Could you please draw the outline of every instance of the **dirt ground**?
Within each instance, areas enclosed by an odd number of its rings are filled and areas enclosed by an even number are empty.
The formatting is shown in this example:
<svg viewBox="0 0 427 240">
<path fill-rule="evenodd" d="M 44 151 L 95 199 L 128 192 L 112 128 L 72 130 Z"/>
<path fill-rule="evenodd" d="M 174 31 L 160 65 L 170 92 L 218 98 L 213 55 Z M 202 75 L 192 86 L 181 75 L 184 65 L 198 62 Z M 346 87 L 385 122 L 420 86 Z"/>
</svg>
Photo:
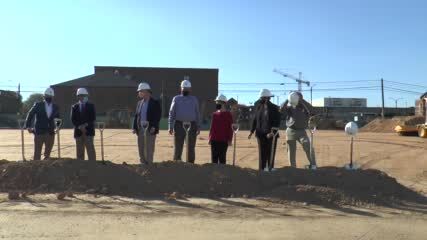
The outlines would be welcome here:
<svg viewBox="0 0 427 240">
<path fill-rule="evenodd" d="M 355 208 L 316 206 L 303 203 L 293 204 L 257 199 L 221 198 L 208 200 L 195 198 L 172 200 L 131 199 L 117 196 L 102 197 L 84 194 L 78 194 L 64 201 L 56 200 L 56 195 L 46 194 L 33 195 L 24 200 L 8 201 L 6 194 L 0 194 L 0 238 L 7 239 L 142 239 L 169 239 L 173 237 L 179 239 L 368 239 L 423 239 L 427 231 L 427 206 L 392 208 L 379 207 L 365 208 Z M 365 169 L 370 168 L 378 169 L 397 179 L 400 183 L 422 194 L 427 195 L 427 159 L 426 155 L 427 140 L 415 137 L 401 137 L 394 134 L 365 132 L 358 135 L 355 142 L 355 161 Z M 315 136 L 315 149 L 319 166 L 343 166 L 349 159 L 349 139 L 342 131 L 318 131 Z M 117 163 L 125 161 L 130 164 L 138 163 L 136 139 L 128 130 L 107 129 L 104 133 L 105 158 Z M 248 132 L 238 132 L 237 154 L 236 165 L 256 169 L 258 156 L 255 139 L 247 140 Z M 21 160 L 20 132 L 16 130 L 0 130 L 0 159 Z M 173 138 L 162 131 L 157 140 L 155 161 L 172 160 Z M 207 141 L 207 132 L 202 132 L 197 143 L 196 156 L 196 163 L 206 163 L 210 161 L 210 150 Z M 75 148 L 70 130 L 62 130 L 61 135 L 61 157 L 75 157 Z M 279 142 L 277 167 L 289 166 L 282 137 Z M 32 159 L 32 136 L 25 132 L 26 150 L 25 158 Z M 299 148 L 297 155 L 298 167 L 302 167 L 308 162 Z M 97 154 L 100 159 L 100 140 L 99 133 L 96 137 Z M 231 162 L 232 153 L 231 148 L 228 153 L 228 163 Z M 55 144 L 53 157 L 58 156 Z"/>
</svg>

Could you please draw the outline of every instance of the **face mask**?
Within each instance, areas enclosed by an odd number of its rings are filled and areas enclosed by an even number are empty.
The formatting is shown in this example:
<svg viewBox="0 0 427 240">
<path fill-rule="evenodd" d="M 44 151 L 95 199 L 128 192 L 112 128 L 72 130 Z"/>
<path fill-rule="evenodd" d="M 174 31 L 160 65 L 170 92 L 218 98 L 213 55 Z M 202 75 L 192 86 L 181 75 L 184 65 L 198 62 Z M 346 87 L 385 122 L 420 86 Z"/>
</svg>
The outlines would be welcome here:
<svg viewBox="0 0 427 240">
<path fill-rule="evenodd" d="M 50 97 L 45 97 L 45 101 L 48 103 L 51 103 L 52 102 L 52 98 Z"/>
<path fill-rule="evenodd" d="M 189 95 L 189 91 L 184 91 L 182 92 L 183 96 L 188 96 Z"/>
<path fill-rule="evenodd" d="M 82 101 L 83 103 L 87 103 L 88 101 L 88 97 L 86 97 L 88 96 L 84 97 Z"/>
<path fill-rule="evenodd" d="M 219 110 L 222 108 L 222 104 L 216 104 L 216 109 Z"/>
</svg>

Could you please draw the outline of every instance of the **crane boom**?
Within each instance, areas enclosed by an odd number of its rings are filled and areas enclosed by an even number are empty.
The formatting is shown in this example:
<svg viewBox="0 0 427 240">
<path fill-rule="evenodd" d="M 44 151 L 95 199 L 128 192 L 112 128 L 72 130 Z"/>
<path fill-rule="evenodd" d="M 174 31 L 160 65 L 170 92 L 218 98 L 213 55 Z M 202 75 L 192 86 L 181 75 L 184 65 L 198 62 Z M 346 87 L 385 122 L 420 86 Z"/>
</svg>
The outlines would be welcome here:
<svg viewBox="0 0 427 240">
<path fill-rule="evenodd" d="M 307 84 L 305 85 L 310 86 L 310 82 L 308 81 L 302 80 L 302 74 L 303 73 L 299 72 L 299 76 L 298 78 L 290 74 L 284 72 L 277 69 L 275 69 L 272 71 L 281 75 L 286 78 L 289 78 L 295 80 L 298 84 L 298 91 L 301 92 L 302 90 L 302 83 Z"/>
</svg>

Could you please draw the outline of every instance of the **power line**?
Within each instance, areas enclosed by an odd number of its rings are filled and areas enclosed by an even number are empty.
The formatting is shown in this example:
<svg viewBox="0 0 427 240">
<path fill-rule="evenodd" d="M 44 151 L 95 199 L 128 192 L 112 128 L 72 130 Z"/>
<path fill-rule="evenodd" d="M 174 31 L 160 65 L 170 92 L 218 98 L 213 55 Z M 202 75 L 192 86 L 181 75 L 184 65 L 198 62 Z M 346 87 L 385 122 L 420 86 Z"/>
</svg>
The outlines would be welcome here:
<svg viewBox="0 0 427 240">
<path fill-rule="evenodd" d="M 398 92 L 410 93 L 415 94 L 421 95 L 424 93 L 409 90 L 401 89 L 390 87 L 385 87 L 386 90 Z"/>
<path fill-rule="evenodd" d="M 299 83 L 289 82 L 226 82 L 222 83 L 219 83 L 219 85 L 232 85 L 236 84 L 251 85 L 260 85 L 279 84 L 283 84 L 287 85 L 289 84 L 296 85 Z M 330 83 L 342 84 L 355 83 L 378 82 L 381 80 L 353 80 L 349 81 L 321 81 L 315 82 L 317 81 L 311 81 L 311 84 L 332 84 Z"/>
<path fill-rule="evenodd" d="M 267 83 L 255 82 L 231 82 L 229 83 L 217 83 L 220 85 L 280 85 L 284 84 L 287 85 L 291 84 L 294 85 L 294 84 L 296 85 L 297 83 L 285 83 L 281 82 L 280 84 L 280 82 L 276 83 L 271 82 Z"/>
<path fill-rule="evenodd" d="M 379 90 L 379 86 L 366 86 L 362 87 L 355 87 L 337 88 L 328 88 L 320 89 L 318 88 L 312 90 L 314 91 L 339 91 L 358 90 Z M 219 91 L 238 92 L 259 92 L 259 90 L 243 89 L 220 89 Z M 283 92 L 283 90 L 279 89 L 277 90 L 275 89 L 270 91 L 275 92 L 279 92 L 277 91 Z M 304 90 L 301 91 L 312 91 L 308 89 Z"/>
<path fill-rule="evenodd" d="M 399 85 L 403 85 L 410 86 L 419 87 L 426 88 L 427 90 L 427 86 L 420 85 L 416 84 L 403 83 L 401 82 L 391 81 L 385 80 L 385 82 L 393 83 Z"/>
</svg>

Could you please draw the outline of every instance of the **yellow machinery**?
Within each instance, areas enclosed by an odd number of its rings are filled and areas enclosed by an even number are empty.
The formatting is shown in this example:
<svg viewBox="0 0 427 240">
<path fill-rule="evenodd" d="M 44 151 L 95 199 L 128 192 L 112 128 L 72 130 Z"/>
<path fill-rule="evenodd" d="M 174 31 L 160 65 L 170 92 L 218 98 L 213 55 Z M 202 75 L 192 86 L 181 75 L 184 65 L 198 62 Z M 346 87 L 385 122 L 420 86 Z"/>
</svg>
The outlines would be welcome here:
<svg viewBox="0 0 427 240">
<path fill-rule="evenodd" d="M 397 125 L 394 129 L 397 134 L 401 136 L 409 136 L 416 135 L 418 132 L 418 128 L 417 126 L 405 125 Z"/>
<path fill-rule="evenodd" d="M 427 117 L 426 111 L 427 93 L 426 93 L 421 96 L 419 106 L 420 112 L 419 110 L 419 115 L 423 116 L 425 119 L 425 124 L 407 125 L 401 124 L 403 125 L 398 125 L 394 128 L 395 132 L 402 136 L 417 135 L 422 138 L 427 138 Z"/>
<path fill-rule="evenodd" d="M 423 124 L 421 124 L 417 125 L 418 132 L 418 136 L 422 138 L 427 138 L 427 123 Z"/>
</svg>

